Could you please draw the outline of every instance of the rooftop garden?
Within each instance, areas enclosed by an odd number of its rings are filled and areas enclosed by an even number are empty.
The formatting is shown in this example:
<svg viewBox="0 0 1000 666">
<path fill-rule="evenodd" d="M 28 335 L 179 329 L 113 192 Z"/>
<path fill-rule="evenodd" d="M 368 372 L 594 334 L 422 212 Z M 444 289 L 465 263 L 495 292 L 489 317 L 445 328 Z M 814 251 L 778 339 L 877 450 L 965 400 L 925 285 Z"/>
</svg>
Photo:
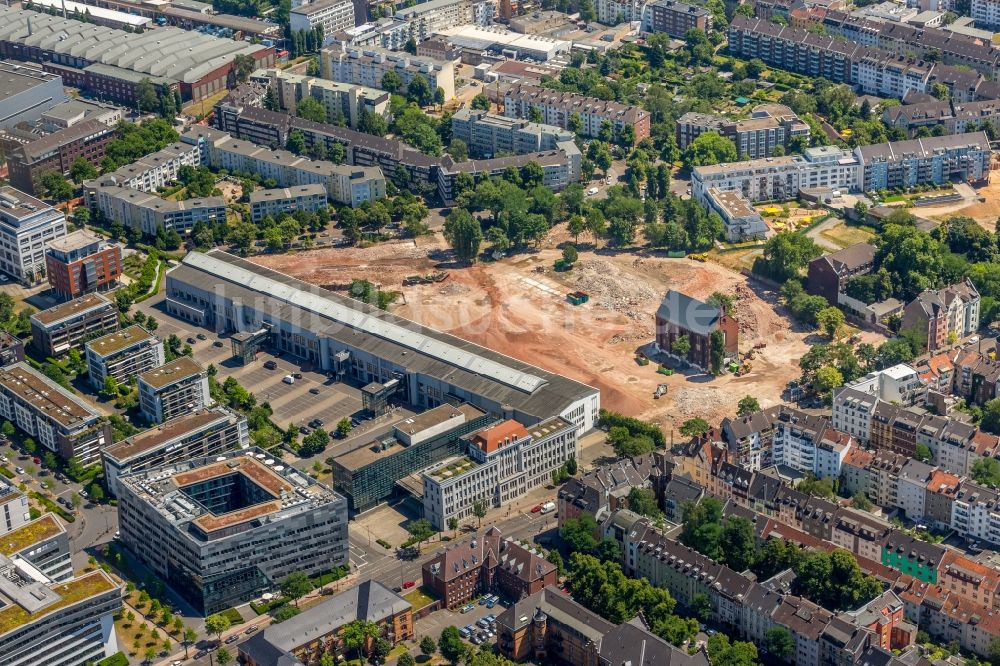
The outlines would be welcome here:
<svg viewBox="0 0 1000 666">
<path fill-rule="evenodd" d="M 0 554 L 10 556 L 34 544 L 57 535 L 62 530 L 52 516 L 46 515 L 15 530 L 0 537 Z"/>
<path fill-rule="evenodd" d="M 440 480 L 445 480 L 464 473 L 476 467 L 477 463 L 468 457 L 464 457 L 433 470 L 430 474 L 433 478 Z"/>
<path fill-rule="evenodd" d="M 12 604 L 0 611 L 0 635 L 3 635 L 25 624 L 36 620 L 48 614 L 80 602 L 94 596 L 115 589 L 113 584 L 102 572 L 94 572 L 71 581 L 55 585 L 51 588 L 60 596 L 59 600 L 33 614 L 27 612 L 20 605 Z"/>
</svg>

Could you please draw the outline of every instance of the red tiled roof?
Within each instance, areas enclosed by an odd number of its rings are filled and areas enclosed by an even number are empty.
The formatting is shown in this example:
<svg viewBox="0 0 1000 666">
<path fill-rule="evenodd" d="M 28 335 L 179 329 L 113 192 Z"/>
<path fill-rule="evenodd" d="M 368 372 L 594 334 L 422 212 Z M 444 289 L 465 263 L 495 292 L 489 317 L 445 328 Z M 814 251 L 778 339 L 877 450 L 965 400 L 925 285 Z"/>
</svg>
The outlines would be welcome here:
<svg viewBox="0 0 1000 666">
<path fill-rule="evenodd" d="M 471 442 L 486 453 L 490 453 L 509 443 L 522 438 L 526 438 L 530 435 L 524 426 L 514 420 L 508 420 L 495 426 L 480 431 L 474 435 Z"/>
</svg>

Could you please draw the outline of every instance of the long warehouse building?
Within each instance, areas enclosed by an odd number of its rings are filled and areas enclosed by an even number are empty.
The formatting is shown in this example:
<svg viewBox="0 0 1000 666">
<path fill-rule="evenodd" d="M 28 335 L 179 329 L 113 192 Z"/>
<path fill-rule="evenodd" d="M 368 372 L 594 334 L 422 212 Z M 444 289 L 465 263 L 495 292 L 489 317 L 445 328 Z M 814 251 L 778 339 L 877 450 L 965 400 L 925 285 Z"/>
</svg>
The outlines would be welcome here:
<svg viewBox="0 0 1000 666">
<path fill-rule="evenodd" d="M 266 331 L 272 346 L 309 361 L 317 368 L 363 385 L 377 383 L 382 389 L 395 391 L 393 397 L 416 408 L 427 409 L 443 404 L 466 402 L 498 418 L 515 419 L 529 426 L 557 415 L 576 425 L 578 434 L 594 428 L 600 406 L 599 390 L 490 350 L 457 337 L 434 330 L 218 250 L 205 253 L 192 252 L 167 273 L 166 310 L 174 316 L 215 331 L 250 333 Z"/>
<path fill-rule="evenodd" d="M 27 10 L 0 6 L 0 57 L 41 63 L 46 71 L 61 75 L 64 85 L 83 88 L 104 98 L 132 105 L 136 103 L 136 88 L 144 78 L 156 85 L 178 90 L 184 99 L 198 100 L 227 88 L 237 56 L 251 56 L 254 61 L 254 69 L 273 66 L 276 54 L 273 48 L 241 41 L 227 40 L 171 27 L 147 31 L 140 34 Z"/>
</svg>

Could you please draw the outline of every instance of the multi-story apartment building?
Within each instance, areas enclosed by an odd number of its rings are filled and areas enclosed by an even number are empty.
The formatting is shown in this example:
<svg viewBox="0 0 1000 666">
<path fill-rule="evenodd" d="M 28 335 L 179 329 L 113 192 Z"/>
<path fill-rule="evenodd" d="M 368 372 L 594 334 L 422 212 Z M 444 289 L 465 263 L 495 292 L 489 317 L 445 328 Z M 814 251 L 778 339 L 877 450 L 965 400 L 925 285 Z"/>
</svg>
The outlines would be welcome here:
<svg viewBox="0 0 1000 666">
<path fill-rule="evenodd" d="M 183 143 L 175 143 L 167 146 L 161 150 L 147 155 L 132 163 L 84 184 L 86 190 L 99 186 L 115 186 L 147 192 L 152 192 L 177 180 L 179 171 L 182 166 L 196 167 L 202 163 L 200 146 Z"/>
<path fill-rule="evenodd" d="M 779 411 L 774 423 L 772 454 L 774 464 L 786 466 L 799 472 L 812 474 L 818 478 L 839 478 L 843 461 L 853 442 L 849 436 L 833 429 L 825 417 L 815 416 L 790 408 L 785 407 Z"/>
<path fill-rule="evenodd" d="M 55 666 L 77 666 L 84 663 L 97 663 L 119 650 L 112 617 L 122 609 L 122 590 L 109 575 L 99 569 L 73 578 L 71 566 L 67 572 L 64 567 L 53 573 L 45 564 L 52 562 L 54 552 L 65 555 L 54 559 L 66 563 L 69 558 L 68 540 L 65 532 L 50 513 L 4 536 L 0 551 L 0 568 L 3 572 L 3 582 L 0 588 L 0 652 L 8 666 L 32 666 L 43 663 Z"/>
<path fill-rule="evenodd" d="M 65 460 L 76 457 L 82 465 L 91 465 L 99 460 L 99 449 L 111 442 L 111 429 L 98 412 L 71 393 L 23 362 L 0 369 L 0 415 L 45 448 L 58 454 Z"/>
<path fill-rule="evenodd" d="M 563 142 L 574 142 L 574 133 L 557 126 L 540 124 L 474 109 L 466 106 L 455 112 L 451 119 L 452 136 L 466 143 L 471 155 L 488 158 L 501 153 L 510 153 L 518 155 L 563 148 Z"/>
<path fill-rule="evenodd" d="M 509 416 L 530 426 L 558 415 L 573 424 L 579 435 L 593 428 L 600 408 L 599 390 L 512 359 L 454 337 L 411 322 L 223 252 L 213 251 L 188 254 L 179 265 L 168 271 L 166 281 L 166 309 L 171 315 L 218 332 L 253 332 L 269 329 L 269 343 L 283 352 L 308 361 L 317 369 L 365 385 L 376 383 L 372 390 L 395 391 L 395 399 L 422 411 L 450 402 L 455 395 L 497 419 Z"/>
<path fill-rule="evenodd" d="M 702 133 L 713 131 L 733 140 L 739 155 L 751 159 L 757 159 L 772 156 L 777 146 L 786 147 L 793 137 L 803 137 L 808 139 L 810 132 L 809 126 L 798 118 L 790 108 L 779 104 L 767 104 L 755 107 L 751 112 L 750 118 L 735 120 L 720 116 L 689 112 L 678 118 L 676 132 L 678 146 L 683 150 Z"/>
<path fill-rule="evenodd" d="M 49 285 L 64 299 L 70 300 L 91 292 L 108 290 L 117 285 L 118 280 L 122 273 L 122 250 L 120 245 L 109 241 L 104 237 L 81 228 L 61 238 L 50 241 L 45 255 L 46 271 Z"/>
<path fill-rule="evenodd" d="M 707 34 L 711 30 L 713 25 L 711 15 L 705 8 L 672 0 L 658 0 L 641 5 L 642 23 L 643 30 L 652 33 L 664 32 L 675 38 L 683 38 L 690 29 L 697 29 Z"/>
<path fill-rule="evenodd" d="M 469 437 L 467 455 L 450 458 L 422 471 L 424 515 L 437 530 L 445 529 L 450 518 L 465 519 L 471 516 L 474 503 L 481 501 L 492 507 L 503 506 L 551 479 L 551 474 L 569 459 L 576 457 L 576 426 L 560 417 L 556 417 L 528 427 L 512 419 L 476 432 Z"/>
<path fill-rule="evenodd" d="M 464 450 L 463 436 L 482 429 L 494 420 L 490 416 L 468 404 L 457 405 L 444 404 L 394 424 L 390 432 L 375 436 L 371 446 L 360 447 L 334 458 L 331 463 L 334 487 L 347 497 L 351 512 L 365 511 L 391 498 L 395 492 L 398 481 L 446 458 L 458 455 Z"/>
<path fill-rule="evenodd" d="M 328 202 L 326 189 L 322 184 L 312 184 L 295 186 L 290 188 L 278 188 L 253 191 L 250 196 L 251 220 L 258 225 L 265 217 L 270 216 L 275 219 L 285 214 L 291 214 L 297 211 L 311 212 L 326 209 Z"/>
<path fill-rule="evenodd" d="M 883 111 L 882 118 L 887 125 L 900 128 L 912 137 L 926 128 L 937 134 L 939 126 L 948 134 L 960 134 L 969 132 L 975 129 L 984 129 L 985 124 L 991 124 L 995 128 L 1000 127 L 1000 100 L 987 100 L 968 102 L 949 100 L 943 101 L 936 100 L 913 104 L 892 106 Z"/>
<path fill-rule="evenodd" d="M 119 496 L 119 478 L 124 475 L 165 466 L 175 462 L 199 458 L 208 459 L 219 454 L 249 448 L 250 442 L 246 417 L 219 406 L 214 408 L 195 411 L 178 417 L 164 424 L 151 428 L 104 448 L 101 453 L 107 488 L 112 495 Z"/>
<path fill-rule="evenodd" d="M 97 390 L 102 390 L 109 378 L 120 384 L 127 383 L 136 376 L 163 365 L 165 354 L 163 342 L 137 324 L 126 328 L 89 341 L 85 345 L 85 354 L 88 367 L 90 384 Z"/>
<path fill-rule="evenodd" d="M 32 343 L 39 352 L 46 356 L 59 356 L 80 345 L 86 340 L 117 330 L 119 325 L 118 310 L 114 302 L 102 294 L 92 293 L 31 315 Z"/>
<path fill-rule="evenodd" d="M 325 655 L 343 658 L 352 650 L 344 643 L 344 627 L 354 622 L 371 622 L 377 627 L 379 637 L 386 639 L 394 646 L 414 637 L 412 608 L 410 603 L 378 582 L 371 580 L 365 580 L 288 620 L 270 625 L 239 646 L 240 662 L 249 666 L 271 666 L 278 663 L 299 664 L 316 664 Z"/>
<path fill-rule="evenodd" d="M 886 189 L 907 188 L 929 183 L 937 184 L 960 180 L 970 182 L 978 182 L 988 179 L 992 157 L 992 149 L 984 131 L 957 135 L 933 137 L 859 147 L 854 151 L 862 165 L 862 186 L 867 191 Z"/>
<path fill-rule="evenodd" d="M 357 124 L 363 113 L 378 115 L 384 117 L 388 115 L 390 93 L 379 89 L 337 82 L 305 75 L 295 74 L 279 69 L 266 69 L 251 74 L 251 81 L 259 82 L 274 89 L 280 109 L 294 115 L 299 101 L 309 96 L 322 104 L 331 123 L 341 118 L 352 128 L 357 128 Z"/>
<path fill-rule="evenodd" d="M 706 199 L 709 207 L 721 216 L 724 226 L 724 236 L 731 242 L 765 238 L 769 229 L 760 214 L 741 192 L 733 190 L 720 190 L 716 188 L 709 188 L 706 194 Z"/>
<path fill-rule="evenodd" d="M 906 461 L 901 469 L 898 477 L 897 496 L 899 508 L 903 510 L 909 520 L 917 521 L 922 520 L 926 512 L 926 503 L 927 485 L 934 471 L 934 467 L 926 462 L 914 459 Z"/>
<path fill-rule="evenodd" d="M 25 192 L 34 193 L 41 177 L 46 172 L 55 172 L 61 175 L 68 173 L 76 159 L 82 158 L 98 167 L 103 158 L 106 145 L 115 138 L 115 129 L 96 119 L 89 119 L 31 141 L 25 141 L 10 152 L 8 159 L 11 183 Z"/>
<path fill-rule="evenodd" d="M 468 0 L 430 0 L 412 6 L 398 9 L 395 13 L 393 18 L 406 24 L 407 38 L 419 43 L 428 39 L 441 30 L 455 26 L 468 24 L 487 25 L 492 21 L 492 14 L 487 22 L 476 21 L 473 8 L 473 3 Z"/>
<path fill-rule="evenodd" d="M 634 0 L 598 0 L 594 4 L 598 22 L 611 26 L 615 26 L 624 23 L 638 22 L 642 19 L 645 3 Z"/>
<path fill-rule="evenodd" d="M 441 88 L 447 101 L 455 96 L 454 63 L 450 61 L 440 61 L 429 58 L 423 58 L 403 52 L 395 52 L 377 47 L 359 47 L 336 43 L 322 50 L 320 54 L 321 69 L 323 78 L 351 84 L 383 89 L 383 79 L 388 72 L 393 72 L 398 76 L 404 90 L 415 77 L 423 77 L 432 91 Z"/>
<path fill-rule="evenodd" d="M 198 223 L 215 223 L 226 219 L 226 203 L 224 198 L 214 196 L 178 201 L 162 198 L 154 193 L 113 185 L 86 187 L 85 197 L 88 207 L 99 212 L 110 220 L 116 221 L 131 229 L 137 229 L 147 236 L 155 236 L 159 228 L 172 229 L 180 233 L 188 232 Z"/>
<path fill-rule="evenodd" d="M 24 341 L 12 335 L 6 331 L 0 329 L 0 366 L 10 365 L 25 360 Z"/>
<path fill-rule="evenodd" d="M 374 201 L 385 197 L 385 181 L 381 169 L 373 167 L 342 165 L 323 160 L 311 160 L 283 150 L 273 150 L 233 138 L 229 133 L 212 128 L 199 127 L 188 130 L 181 139 L 202 146 L 205 163 L 216 169 L 225 169 L 231 172 L 252 173 L 265 179 L 273 178 L 280 187 L 290 187 L 314 184 L 323 185 L 330 200 L 356 207 L 367 201 Z"/>
<path fill-rule="evenodd" d="M 906 407 L 924 404 L 926 389 L 921 381 L 917 372 L 913 367 L 907 364 L 899 364 L 894 366 L 870 373 L 850 383 L 845 384 L 845 388 L 852 389 L 874 396 L 883 401 Z"/>
<path fill-rule="evenodd" d="M 542 168 L 543 176 L 542 186 L 553 191 L 560 191 L 579 179 L 580 167 L 582 156 L 573 141 L 560 142 L 560 148 L 552 151 L 480 160 L 473 160 L 455 163 L 449 156 L 443 157 L 437 169 L 438 183 L 438 191 L 447 206 L 453 204 L 459 192 L 457 188 L 457 180 L 460 174 L 466 174 L 474 179 L 499 177 L 507 170 L 513 168 L 519 172 L 531 162 Z"/>
<path fill-rule="evenodd" d="M 447 548 L 422 565 L 422 579 L 425 587 L 435 592 L 446 608 L 454 609 L 485 594 L 498 592 L 508 599 L 517 601 L 557 582 L 557 568 L 535 552 L 510 539 L 503 539 L 500 529 L 492 527 L 482 535 Z"/>
<path fill-rule="evenodd" d="M 650 128 L 650 114 L 639 107 L 625 105 L 612 101 L 607 101 L 574 93 L 562 92 L 518 83 L 512 86 L 504 93 L 504 115 L 511 118 L 531 119 L 533 109 L 539 109 L 544 123 L 568 129 L 573 116 L 579 120 L 579 135 L 592 138 L 598 135 L 604 123 L 609 123 L 616 137 L 626 125 L 633 127 L 636 143 L 649 136 Z"/>
<path fill-rule="evenodd" d="M 315 0 L 311 2 L 305 2 L 291 9 L 289 13 L 289 21 L 291 30 L 306 31 L 321 27 L 323 36 L 331 36 L 340 31 L 355 27 L 355 12 L 352 0 Z"/>
<path fill-rule="evenodd" d="M 773 442 L 777 419 L 782 410 L 779 406 L 735 418 L 724 418 L 721 424 L 721 441 L 726 444 L 734 462 L 740 466 L 751 471 L 755 471 L 773 465 Z M 707 486 L 706 479 L 696 473 L 690 475 L 696 480 Z"/>
<path fill-rule="evenodd" d="M 972 0 L 970 7 L 970 14 L 978 28 L 989 29 L 991 30 L 1000 27 L 1000 3 L 995 0 Z"/>
<path fill-rule="evenodd" d="M 916 299 L 905 306 L 902 321 L 902 330 L 913 330 L 925 343 L 926 350 L 933 351 L 949 346 L 958 340 L 973 334 L 979 327 L 980 296 L 974 284 L 967 277 L 964 281 L 936 290 L 928 290 L 919 294 Z"/>
<path fill-rule="evenodd" d="M 0 481 L 0 536 L 18 528 L 30 520 L 30 515 L 27 495 L 19 490 L 13 485 L 6 481 Z"/>
<path fill-rule="evenodd" d="M 213 404 L 209 389 L 207 371 L 189 356 L 183 355 L 171 361 L 138 375 L 137 383 L 138 387 L 140 410 L 149 423 L 163 423 L 179 416 L 196 411 Z"/>
<path fill-rule="evenodd" d="M 62 212 L 23 192 L 8 186 L 2 186 L 0 190 L 0 249 L 0 270 L 19 281 L 32 284 L 45 276 L 45 251 L 48 243 L 66 235 L 66 221 Z"/>
<path fill-rule="evenodd" d="M 251 449 L 199 459 L 191 459 L 118 477 L 120 539 L 150 571 L 180 592 L 200 612 L 209 614 L 252 600 L 293 572 L 317 575 L 348 563 L 347 507 L 344 498 L 293 467 L 278 465 L 260 449 Z"/>
</svg>

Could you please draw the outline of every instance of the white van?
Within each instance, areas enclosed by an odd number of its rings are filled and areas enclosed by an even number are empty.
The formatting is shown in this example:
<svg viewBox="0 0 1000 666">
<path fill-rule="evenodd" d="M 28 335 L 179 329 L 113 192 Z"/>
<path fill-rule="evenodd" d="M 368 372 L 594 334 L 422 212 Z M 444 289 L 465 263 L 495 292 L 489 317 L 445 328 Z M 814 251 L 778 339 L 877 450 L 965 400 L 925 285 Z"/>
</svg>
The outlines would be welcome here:
<svg viewBox="0 0 1000 666">
<path fill-rule="evenodd" d="M 545 514 L 555 511 L 556 507 L 555 503 L 550 501 L 542 505 L 541 510 L 540 508 L 540 513 Z"/>
<path fill-rule="evenodd" d="M 287 375 L 282 378 L 283 382 L 290 385 L 295 383 L 295 377 L 292 375 Z"/>
</svg>

